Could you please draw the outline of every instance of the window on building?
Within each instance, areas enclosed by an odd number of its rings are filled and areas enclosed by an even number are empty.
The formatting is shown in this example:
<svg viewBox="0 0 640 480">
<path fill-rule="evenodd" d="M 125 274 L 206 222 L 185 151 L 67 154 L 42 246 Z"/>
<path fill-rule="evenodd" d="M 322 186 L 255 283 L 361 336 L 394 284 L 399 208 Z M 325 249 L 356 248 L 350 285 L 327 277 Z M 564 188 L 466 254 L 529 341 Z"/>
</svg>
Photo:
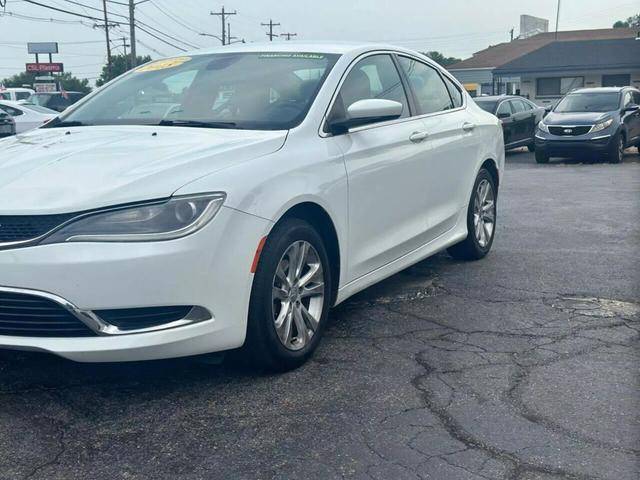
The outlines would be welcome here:
<svg viewBox="0 0 640 480">
<path fill-rule="evenodd" d="M 548 78 L 537 78 L 537 97 L 550 96 L 561 96 L 566 94 L 577 88 L 580 88 L 584 86 L 584 77 L 552 77 Z"/>
<path fill-rule="evenodd" d="M 631 86 L 631 78 L 630 74 L 616 74 L 612 75 L 602 75 L 602 87 L 616 87 Z"/>
</svg>

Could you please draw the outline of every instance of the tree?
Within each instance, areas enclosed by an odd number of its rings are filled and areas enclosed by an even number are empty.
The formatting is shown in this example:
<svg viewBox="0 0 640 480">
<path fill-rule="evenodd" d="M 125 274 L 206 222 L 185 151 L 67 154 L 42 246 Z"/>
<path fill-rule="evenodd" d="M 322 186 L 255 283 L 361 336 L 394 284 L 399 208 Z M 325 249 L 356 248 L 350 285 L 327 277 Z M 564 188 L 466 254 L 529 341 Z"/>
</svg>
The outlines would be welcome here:
<svg viewBox="0 0 640 480">
<path fill-rule="evenodd" d="M 431 51 L 424 53 L 424 54 L 440 65 L 444 67 L 457 63 L 461 61 L 461 59 L 453 57 L 445 57 L 441 52 L 435 51 Z"/>
<path fill-rule="evenodd" d="M 70 72 L 66 72 L 55 76 L 56 81 L 67 91 L 75 91 L 84 93 L 88 93 L 92 90 L 87 79 L 80 79 L 76 77 Z M 26 85 L 30 87 L 34 85 L 35 81 L 35 77 L 41 75 L 27 72 L 22 72 L 13 76 L 0 81 L 1 84 L 8 88 L 15 87 L 22 87 Z"/>
<path fill-rule="evenodd" d="M 110 73 L 107 65 L 103 66 L 101 74 L 99 78 L 96 82 L 96 86 L 100 87 L 109 81 L 121 75 L 130 69 L 130 56 L 116 55 L 112 56 L 111 69 Z M 150 56 L 137 56 L 137 66 L 148 62 L 152 60 Z"/>
<path fill-rule="evenodd" d="M 613 28 L 640 28 L 640 13 L 630 17 L 625 20 L 620 20 L 614 23 Z"/>
</svg>

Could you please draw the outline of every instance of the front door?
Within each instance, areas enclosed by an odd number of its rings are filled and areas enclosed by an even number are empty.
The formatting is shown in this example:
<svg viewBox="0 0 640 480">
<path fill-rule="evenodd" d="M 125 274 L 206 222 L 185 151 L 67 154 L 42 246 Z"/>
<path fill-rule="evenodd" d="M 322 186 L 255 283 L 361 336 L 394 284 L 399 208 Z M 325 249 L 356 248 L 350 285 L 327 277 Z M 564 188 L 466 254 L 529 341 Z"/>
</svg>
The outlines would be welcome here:
<svg viewBox="0 0 640 480">
<path fill-rule="evenodd" d="M 347 133 L 329 138 L 343 153 L 349 188 L 349 266 L 348 281 L 352 281 L 399 258 L 426 243 L 427 220 L 425 186 L 427 167 L 425 153 L 427 147 L 421 134 L 425 128 L 421 120 L 412 120 L 407 94 L 393 59 L 389 54 L 374 54 L 361 59 L 349 72 L 340 90 L 328 119 L 345 116 L 348 106 L 359 100 L 373 98 L 388 99 L 402 103 L 404 107 L 402 118 L 394 121 L 370 125 L 354 129 Z"/>
</svg>

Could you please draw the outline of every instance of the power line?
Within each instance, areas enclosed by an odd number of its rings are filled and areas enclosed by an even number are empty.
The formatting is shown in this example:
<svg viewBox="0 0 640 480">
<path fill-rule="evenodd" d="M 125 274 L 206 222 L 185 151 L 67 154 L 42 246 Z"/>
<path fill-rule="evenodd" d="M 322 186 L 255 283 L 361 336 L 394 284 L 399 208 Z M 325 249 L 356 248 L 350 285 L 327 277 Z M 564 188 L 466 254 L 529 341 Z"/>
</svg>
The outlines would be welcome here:
<svg viewBox="0 0 640 480">
<path fill-rule="evenodd" d="M 277 26 L 280 26 L 280 23 L 274 23 L 272 19 L 271 20 L 270 18 L 269 23 L 261 23 L 261 26 L 268 26 L 270 31 L 266 34 L 272 42 L 274 37 L 278 37 L 278 34 L 274 34 L 273 32 L 273 28 Z"/>
<path fill-rule="evenodd" d="M 292 37 L 295 37 L 299 34 L 295 33 L 281 33 L 280 36 L 282 37 L 286 37 L 287 42 L 288 41 L 292 39 Z"/>
</svg>

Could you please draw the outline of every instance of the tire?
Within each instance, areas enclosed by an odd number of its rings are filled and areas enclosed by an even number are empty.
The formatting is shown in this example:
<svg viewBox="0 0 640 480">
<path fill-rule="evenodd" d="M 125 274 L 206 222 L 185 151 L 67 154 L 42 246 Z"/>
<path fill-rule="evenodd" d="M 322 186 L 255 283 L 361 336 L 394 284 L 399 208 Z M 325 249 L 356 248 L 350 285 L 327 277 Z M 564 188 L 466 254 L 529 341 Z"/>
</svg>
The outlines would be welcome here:
<svg viewBox="0 0 640 480">
<path fill-rule="evenodd" d="M 535 152 L 535 144 L 533 143 L 527 146 L 529 152 Z"/>
<path fill-rule="evenodd" d="M 545 153 L 541 151 L 537 150 L 535 152 L 535 158 L 537 163 L 540 164 L 545 164 L 549 163 L 549 156 Z"/>
<path fill-rule="evenodd" d="M 464 260 L 478 260 L 484 258 L 491 249 L 495 235 L 495 229 L 497 217 L 497 190 L 495 180 L 488 170 L 483 168 L 479 172 L 474 185 L 468 207 L 467 222 L 468 235 L 466 239 L 448 249 L 449 254 L 455 259 Z M 485 197 L 484 189 L 487 184 L 491 188 Z M 480 219 L 477 215 L 481 207 L 484 217 Z M 481 221 L 476 229 L 476 220 Z M 492 202 L 488 210 L 488 202 Z"/>
<path fill-rule="evenodd" d="M 304 364 L 312 355 L 319 343 L 327 320 L 331 300 L 332 284 L 329 259 L 322 239 L 316 230 L 307 221 L 291 218 L 278 223 L 269 235 L 260 256 L 254 279 L 250 302 L 246 341 L 240 352 L 254 369 L 278 372 L 292 370 Z M 290 288 L 285 282 L 311 274 L 311 264 L 320 266 L 320 270 L 311 278 L 305 287 L 299 288 L 300 283 L 294 282 L 297 286 Z M 307 257 L 298 277 L 288 267 L 295 259 L 298 252 L 303 252 L 306 247 Z M 305 296 L 311 287 L 322 295 Z M 275 327 L 279 319 L 280 328 Z M 282 273 L 277 274 L 280 266 Z M 304 315 L 305 310 L 311 317 Z"/>
<path fill-rule="evenodd" d="M 622 163 L 624 155 L 625 145 L 625 138 L 623 134 L 619 133 L 614 139 L 611 145 L 610 150 L 607 156 L 609 163 L 613 164 L 617 164 Z"/>
</svg>

